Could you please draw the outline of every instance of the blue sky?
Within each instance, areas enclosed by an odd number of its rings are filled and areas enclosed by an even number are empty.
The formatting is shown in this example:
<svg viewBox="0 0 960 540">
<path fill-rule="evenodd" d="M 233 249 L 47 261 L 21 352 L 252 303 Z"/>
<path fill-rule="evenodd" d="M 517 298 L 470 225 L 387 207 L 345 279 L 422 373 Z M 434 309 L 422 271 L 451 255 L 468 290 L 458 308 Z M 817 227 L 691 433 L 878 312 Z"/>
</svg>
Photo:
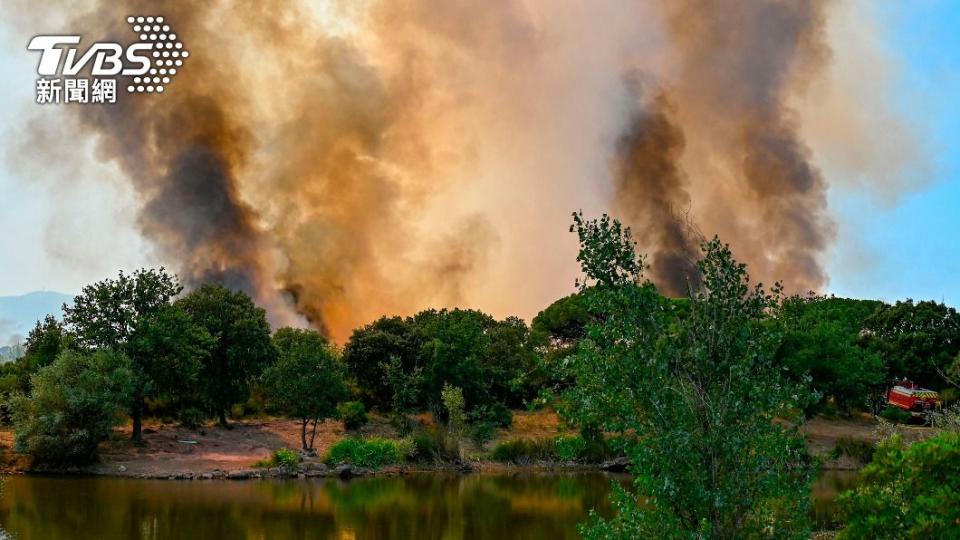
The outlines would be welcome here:
<svg viewBox="0 0 960 540">
<path fill-rule="evenodd" d="M 893 105 L 903 117 L 916 120 L 914 126 L 923 136 L 930 151 L 932 179 L 924 189 L 902 195 L 893 207 L 884 204 L 862 189 L 832 189 L 830 195 L 830 209 L 841 224 L 841 233 L 831 259 L 827 264 L 831 279 L 830 290 L 838 295 L 891 300 L 905 298 L 942 300 L 953 305 L 960 305 L 960 243 L 957 233 L 960 229 L 960 107 L 956 104 L 960 91 L 960 39 L 960 2 L 942 1 L 876 2 L 877 16 L 885 33 L 885 50 L 899 59 L 900 75 Z M 849 264 L 850 253 L 863 254 L 861 264 Z M 844 226 L 855 233 L 843 235 Z"/>
<path fill-rule="evenodd" d="M 960 94 L 960 2 L 948 0 L 864 1 L 879 26 L 882 49 L 898 65 L 889 104 L 921 136 L 928 151 L 929 180 L 920 188 L 902 190 L 891 203 L 861 183 L 845 183 L 824 170 L 830 184 L 829 209 L 839 228 L 836 241 L 824 257 L 830 279 L 828 291 L 843 296 L 892 300 L 906 298 L 942 300 L 960 306 L 960 242 L 956 233 L 960 225 L 960 108 L 955 101 Z M 23 123 L 38 110 L 32 99 L 36 58 L 28 54 L 20 32 L 0 22 L 0 104 L 0 176 L 0 296 L 45 289 L 76 293 L 81 285 L 125 269 L 152 265 L 148 245 L 135 230 L 134 198 L 112 165 L 95 163 L 89 141 L 73 140 L 63 155 L 81 155 L 83 167 L 74 167 L 71 160 L 42 169 L 18 161 Z M 560 234 L 556 241 L 569 240 Z"/>
</svg>

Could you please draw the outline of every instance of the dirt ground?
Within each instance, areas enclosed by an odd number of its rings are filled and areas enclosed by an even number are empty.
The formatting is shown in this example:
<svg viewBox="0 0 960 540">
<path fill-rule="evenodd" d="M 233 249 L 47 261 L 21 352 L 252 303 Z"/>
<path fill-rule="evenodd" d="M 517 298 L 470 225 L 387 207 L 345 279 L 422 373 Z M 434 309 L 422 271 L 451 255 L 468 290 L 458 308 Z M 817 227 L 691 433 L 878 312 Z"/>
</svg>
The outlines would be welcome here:
<svg viewBox="0 0 960 540">
<path fill-rule="evenodd" d="M 190 472 L 196 474 L 215 471 L 249 470 L 256 461 L 267 459 L 273 451 L 281 447 L 300 448 L 300 426 L 297 420 L 270 418 L 266 419 L 235 421 L 227 428 L 211 424 L 199 429 L 188 429 L 174 424 L 145 423 L 144 444 L 137 447 L 128 441 L 130 426 L 117 430 L 114 440 L 104 444 L 101 450 L 102 461 L 88 472 L 127 476 L 164 476 Z M 803 428 L 812 454 L 826 458 L 841 438 L 876 442 L 879 438 L 876 421 L 870 416 L 848 419 L 813 418 Z M 556 414 L 550 411 L 526 412 L 515 412 L 513 425 L 508 430 L 502 430 L 488 448 L 492 448 L 497 440 L 550 437 L 557 435 L 562 426 Z M 322 457 L 334 443 L 347 435 L 339 421 L 328 421 L 317 428 L 316 451 Z M 20 468 L 26 463 L 24 459 L 12 452 L 12 434 L 0 431 L 0 441 L 8 470 Z M 376 435 L 390 437 L 396 435 L 385 419 L 373 416 L 370 423 L 361 430 L 360 435 Z M 825 467 L 840 469 L 855 469 L 861 465 L 848 458 L 842 457 L 835 460 L 827 460 Z M 900 429 L 908 439 L 921 438 L 930 432 L 929 428 L 904 427 Z M 419 421 L 428 424 L 433 422 L 428 415 L 423 415 Z"/>
</svg>

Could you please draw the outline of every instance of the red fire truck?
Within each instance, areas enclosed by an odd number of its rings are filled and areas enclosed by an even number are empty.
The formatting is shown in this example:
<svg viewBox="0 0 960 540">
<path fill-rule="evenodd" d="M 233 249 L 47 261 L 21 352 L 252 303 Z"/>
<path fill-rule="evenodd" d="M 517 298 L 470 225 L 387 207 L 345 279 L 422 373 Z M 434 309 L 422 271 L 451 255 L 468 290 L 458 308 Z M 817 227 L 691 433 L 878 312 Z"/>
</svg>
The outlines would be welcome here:
<svg viewBox="0 0 960 540">
<path fill-rule="evenodd" d="M 887 404 L 893 406 L 900 408 L 916 416 L 925 416 L 939 408 L 940 402 L 938 393 L 929 389 L 921 388 L 911 381 L 904 379 L 896 382 L 887 393 Z"/>
</svg>

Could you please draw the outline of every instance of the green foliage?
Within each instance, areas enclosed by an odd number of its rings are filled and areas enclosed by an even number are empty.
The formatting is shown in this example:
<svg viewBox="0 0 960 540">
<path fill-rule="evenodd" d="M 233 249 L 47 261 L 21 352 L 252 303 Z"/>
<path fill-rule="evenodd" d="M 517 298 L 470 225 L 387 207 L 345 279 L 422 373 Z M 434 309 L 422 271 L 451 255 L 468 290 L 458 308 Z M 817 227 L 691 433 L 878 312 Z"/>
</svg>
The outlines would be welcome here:
<svg viewBox="0 0 960 540">
<path fill-rule="evenodd" d="M 862 470 L 857 488 L 840 496 L 839 503 L 846 518 L 847 527 L 837 537 L 843 539 L 960 538 L 960 432 L 943 432 L 935 437 L 907 446 L 896 436 L 879 445 L 870 464 Z"/>
<path fill-rule="evenodd" d="M 422 461 L 447 461 L 460 459 L 459 446 L 455 440 L 449 435 L 445 429 L 427 428 L 419 430 L 413 434 L 412 440 L 413 446 L 413 457 Z"/>
<path fill-rule="evenodd" d="M 491 460 L 504 463 L 511 463 L 521 465 L 528 465 L 533 463 L 555 461 L 557 457 L 557 451 L 554 439 L 548 438 L 535 439 L 527 438 L 521 438 L 497 443 L 490 455 Z"/>
<path fill-rule="evenodd" d="M 417 431 L 412 437 L 413 457 L 422 461 L 451 461 L 460 459 L 458 441 L 449 435 L 446 430 L 432 428 L 428 428 Z"/>
<path fill-rule="evenodd" d="M 495 437 L 496 433 L 497 427 L 493 422 L 482 420 L 471 423 L 469 428 L 468 435 L 470 439 L 478 449 L 482 450 L 485 445 Z"/>
<path fill-rule="evenodd" d="M 586 438 L 581 435 L 562 435 L 555 439 L 556 456 L 562 461 L 576 461 L 582 463 L 599 463 L 618 456 L 604 437 Z"/>
<path fill-rule="evenodd" d="M 368 467 L 376 469 L 388 465 L 400 463 L 413 453 L 414 449 L 413 445 L 405 441 L 398 441 L 376 437 L 369 438 L 351 438 L 340 440 L 331 447 L 326 461 L 332 464 L 347 463 L 363 467 Z"/>
<path fill-rule="evenodd" d="M 368 422 L 368 418 L 364 404 L 358 401 L 350 401 L 341 403 L 337 407 L 337 417 L 343 421 L 345 430 L 356 430 L 360 428 Z"/>
<path fill-rule="evenodd" d="M 556 454 L 561 461 L 573 461 L 578 460 L 585 451 L 587 446 L 586 440 L 580 436 L 558 436 L 555 441 Z"/>
<path fill-rule="evenodd" d="M 286 472 L 291 472 L 296 471 L 301 460 L 299 453 L 294 450 L 285 447 L 281 447 L 273 452 L 270 458 L 254 463 L 254 467 L 263 468 L 277 467 Z"/>
<path fill-rule="evenodd" d="M 288 448 L 281 448 L 279 449 L 275 450 L 271 458 L 272 465 L 290 471 L 296 469 L 300 461 L 300 455 L 295 451 Z"/>
<path fill-rule="evenodd" d="M 889 405 L 880 412 L 879 416 L 891 422 L 901 424 L 907 424 L 912 418 L 911 413 L 893 405 Z"/>
<path fill-rule="evenodd" d="M 460 388 L 446 384 L 441 391 L 441 399 L 446 413 L 448 430 L 452 434 L 461 434 L 466 424 L 466 416 L 464 411 L 465 403 L 462 390 Z"/>
<path fill-rule="evenodd" d="M 945 386 L 943 375 L 951 366 L 960 352 L 960 314 L 954 309 L 933 301 L 916 302 L 908 300 L 880 309 L 865 321 L 864 344 L 882 356 L 890 377 L 907 377 L 922 386 L 937 389 Z"/>
<path fill-rule="evenodd" d="M 565 345 L 573 345 L 586 335 L 586 325 L 594 319 L 588 310 L 584 294 L 579 292 L 560 299 L 554 302 L 544 310 L 539 312 L 532 322 L 531 327 L 533 331 L 547 334 L 554 343 Z"/>
<path fill-rule="evenodd" d="M 622 227 L 621 223 L 605 214 L 599 219 L 586 220 L 581 211 L 573 214 L 573 223 L 570 227 L 570 232 L 576 232 L 581 247 L 577 259 L 586 278 L 582 283 L 584 291 L 592 282 L 603 288 L 617 287 L 636 282 L 642 273 L 644 266 L 643 258 L 637 255 L 634 242 L 629 228 Z"/>
<path fill-rule="evenodd" d="M 498 402 L 483 404 L 473 408 L 468 417 L 474 422 L 488 422 L 496 427 L 507 428 L 512 424 L 513 412 L 503 404 Z"/>
<path fill-rule="evenodd" d="M 573 219 L 581 244 L 579 260 L 589 282 L 598 283 L 590 308 L 603 316 L 587 328 L 587 337 L 568 361 L 575 386 L 563 396 L 565 417 L 590 432 L 634 433 L 636 438 L 622 442 L 633 464 L 635 494 L 619 489 L 613 500 L 620 513 L 609 521 L 596 517 L 583 531 L 588 538 L 711 538 L 764 537 L 807 538 L 810 525 L 806 514 L 813 466 L 797 429 L 800 419 L 796 413 L 809 401 L 809 392 L 785 379 L 774 356 L 780 339 L 775 326 L 766 323 L 767 315 L 779 307 L 779 286 L 768 295 L 760 286 L 751 286 L 745 267 L 734 260 L 729 249 L 716 238 L 703 244 L 699 284 L 688 304 L 665 301 L 650 283 L 642 281 L 640 260 L 635 256 L 630 232 L 606 218 L 588 222 L 578 215 Z"/>
<path fill-rule="evenodd" d="M 90 353 L 63 351 L 52 364 L 41 369 L 33 376 L 31 394 L 18 394 L 11 400 L 17 451 L 29 454 L 33 459 L 34 465 L 45 465 L 57 467 L 88 464 L 96 460 L 98 446 L 123 419 L 121 412 L 128 401 L 132 389 L 134 376 L 128 359 L 122 354 L 105 349 Z"/>
<path fill-rule="evenodd" d="M 445 383 L 461 388 L 469 410 L 480 405 L 520 406 L 537 392 L 536 381 L 530 377 L 539 367 L 536 339 L 522 320 L 511 316 L 499 322 L 478 310 L 428 310 L 406 318 L 384 318 L 354 331 L 344 350 L 344 360 L 357 381 L 364 401 L 371 406 L 391 409 L 402 414 L 418 409 L 443 410 L 440 396 Z"/>
<path fill-rule="evenodd" d="M 414 411 L 420 401 L 421 388 L 423 384 L 423 367 L 417 366 L 409 371 L 405 371 L 399 356 L 391 356 L 388 362 L 381 364 L 384 379 L 392 396 L 390 401 L 393 413 L 401 416 Z"/>
<path fill-rule="evenodd" d="M 262 377 L 268 402 L 301 421 L 301 441 L 303 450 L 313 450 L 318 423 L 324 419 L 336 417 L 337 404 L 347 396 L 342 367 L 337 349 L 316 331 L 281 327 L 273 336 L 272 341 L 278 355 L 276 363 L 265 370 Z M 312 430 L 308 440 L 307 436 L 307 424 L 312 422 Z"/>
<path fill-rule="evenodd" d="M 200 409 L 193 407 L 187 407 L 179 411 L 178 418 L 182 426 L 191 429 L 195 429 L 201 427 L 206 419 L 206 414 Z"/>
<path fill-rule="evenodd" d="M 213 337 L 202 328 L 196 326 L 184 312 L 170 305 L 170 300 L 182 290 L 177 277 L 162 269 L 136 270 L 131 276 L 120 272 L 116 279 L 106 279 L 87 286 L 71 305 L 64 305 L 64 319 L 80 346 L 86 348 L 114 348 L 129 357 L 134 375 L 134 385 L 128 406 L 134 421 L 133 438 L 139 441 L 144 399 L 171 396 L 177 399 L 185 398 L 194 392 L 201 361 L 205 358 L 213 343 Z"/>
<path fill-rule="evenodd" d="M 849 457 L 855 460 L 861 465 L 869 463 L 872 458 L 876 448 L 874 444 L 869 441 L 853 438 L 843 437 L 838 439 L 830 455 L 833 459 L 837 459 L 843 456 Z"/>
<path fill-rule="evenodd" d="M 0 394 L 6 399 L 17 393 L 29 393 L 31 389 L 31 377 L 39 370 L 51 364 L 62 351 L 73 348 L 75 343 L 73 337 L 54 316 L 48 315 L 42 321 L 38 321 L 25 340 L 24 355 L 10 362 L 0 364 Z"/>
<path fill-rule="evenodd" d="M 864 322 L 871 314 L 883 308 L 882 302 L 828 297 L 791 297 L 781 305 L 778 320 L 784 325 L 784 335 L 777 354 L 794 381 L 811 380 L 812 389 L 820 396 L 820 400 L 812 404 L 814 410 L 821 410 L 828 401 L 834 402 L 841 411 L 848 412 L 854 408 L 869 408 L 873 397 L 882 391 L 886 375 L 886 367 L 878 352 L 857 345 Z"/>
<path fill-rule="evenodd" d="M 204 284 L 199 288 L 177 301 L 175 305 L 184 311 L 194 323 L 198 325 L 216 339 L 208 354 L 203 358 L 198 379 L 201 401 L 209 410 L 217 415 L 221 423 L 226 423 L 226 414 L 233 404 L 246 401 L 250 393 L 250 381 L 275 361 L 276 353 L 270 338 L 270 329 L 263 309 L 256 306 L 248 295 L 240 291 L 233 291 L 218 285 Z"/>
<path fill-rule="evenodd" d="M 418 366 L 420 350 L 426 338 L 419 327 L 410 318 L 394 317 L 384 317 L 368 325 L 354 330 L 344 349 L 344 362 L 357 381 L 364 401 L 370 406 L 385 409 L 398 405 L 403 406 L 409 402 L 417 402 L 418 396 L 401 395 L 398 404 L 395 398 L 396 391 L 407 392 L 419 391 L 419 386 L 412 387 L 400 379 L 399 375 L 413 373 Z M 388 380 L 385 373 L 392 361 L 394 365 L 394 381 Z"/>
</svg>

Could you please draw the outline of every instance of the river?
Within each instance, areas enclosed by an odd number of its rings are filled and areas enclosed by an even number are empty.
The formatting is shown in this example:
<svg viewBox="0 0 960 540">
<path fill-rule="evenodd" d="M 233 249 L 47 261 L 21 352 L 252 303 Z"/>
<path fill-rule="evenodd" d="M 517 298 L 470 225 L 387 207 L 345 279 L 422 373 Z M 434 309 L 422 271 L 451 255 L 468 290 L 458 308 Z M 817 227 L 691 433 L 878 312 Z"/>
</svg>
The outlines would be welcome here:
<svg viewBox="0 0 960 540">
<path fill-rule="evenodd" d="M 399 477 L 373 477 L 345 482 L 333 479 L 238 481 L 173 481 L 94 477 L 8 476 L 0 496 L 0 524 L 10 537 L 23 540 L 76 539 L 209 539 L 213 540 L 362 539 L 410 538 L 415 539 L 577 539 L 576 525 L 594 508 L 603 516 L 612 512 L 607 499 L 611 481 L 627 482 L 626 477 L 592 473 L 570 474 L 418 474 Z M 814 488 L 814 513 L 818 521 L 829 523 L 834 517 L 833 499 L 838 490 L 848 488 L 853 476 L 827 473 Z"/>
</svg>

